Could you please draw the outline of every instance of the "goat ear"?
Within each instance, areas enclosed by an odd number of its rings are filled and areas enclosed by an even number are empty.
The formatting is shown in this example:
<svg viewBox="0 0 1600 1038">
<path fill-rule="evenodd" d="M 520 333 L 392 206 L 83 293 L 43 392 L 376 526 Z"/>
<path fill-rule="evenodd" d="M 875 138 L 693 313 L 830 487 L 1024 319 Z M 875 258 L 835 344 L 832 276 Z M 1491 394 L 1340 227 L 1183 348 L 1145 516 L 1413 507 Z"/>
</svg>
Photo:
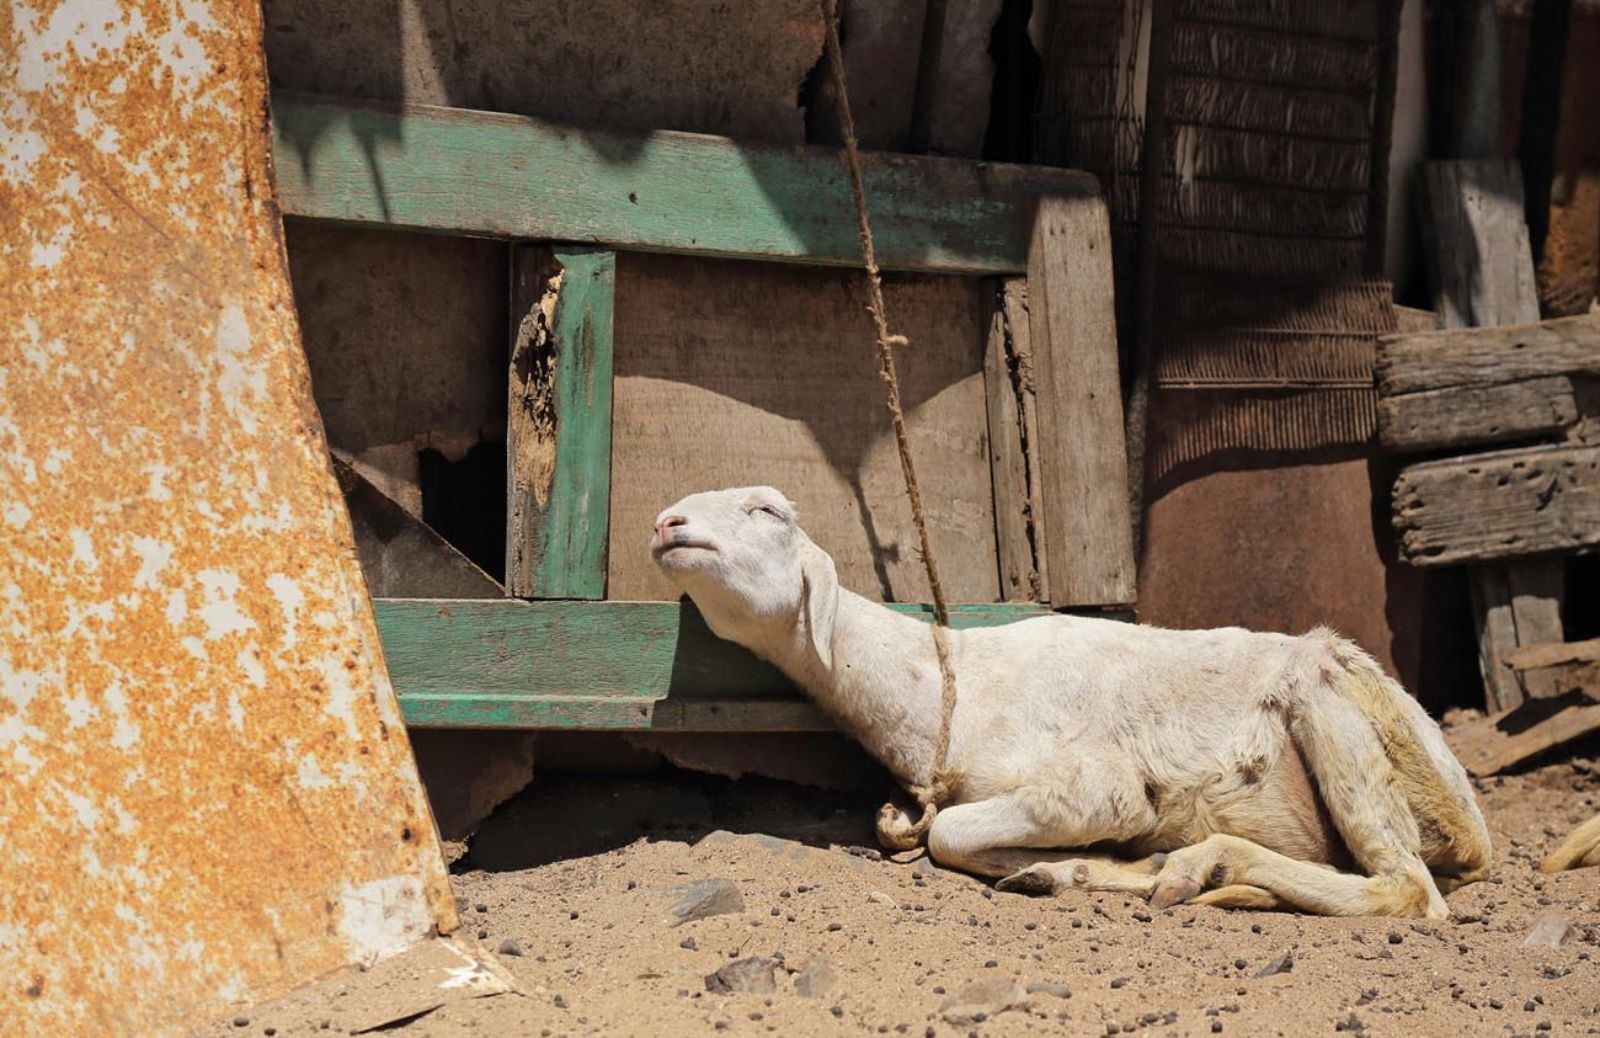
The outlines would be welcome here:
<svg viewBox="0 0 1600 1038">
<path fill-rule="evenodd" d="M 839 590 L 835 564 L 829 555 L 807 539 L 801 553 L 801 566 L 803 581 L 803 611 L 812 645 L 825 667 L 832 666 L 832 638 L 839 597 Z"/>
</svg>

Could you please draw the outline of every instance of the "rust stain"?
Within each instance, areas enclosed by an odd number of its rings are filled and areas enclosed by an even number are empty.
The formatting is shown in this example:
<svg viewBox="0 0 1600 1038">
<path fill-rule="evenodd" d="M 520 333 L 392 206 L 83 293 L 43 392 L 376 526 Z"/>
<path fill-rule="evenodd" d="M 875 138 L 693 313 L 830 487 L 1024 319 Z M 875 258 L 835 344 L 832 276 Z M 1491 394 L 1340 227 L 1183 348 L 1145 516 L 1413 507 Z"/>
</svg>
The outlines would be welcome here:
<svg viewBox="0 0 1600 1038">
<path fill-rule="evenodd" d="M 219 0 L 16 0 L 0 10 L 0 550 L 0 1016 L 8 1033 L 161 1035 L 340 967 L 392 953 L 456 922 L 439 848 L 385 669 L 344 510 L 332 477 L 292 306 L 271 169 L 260 5 Z"/>
</svg>

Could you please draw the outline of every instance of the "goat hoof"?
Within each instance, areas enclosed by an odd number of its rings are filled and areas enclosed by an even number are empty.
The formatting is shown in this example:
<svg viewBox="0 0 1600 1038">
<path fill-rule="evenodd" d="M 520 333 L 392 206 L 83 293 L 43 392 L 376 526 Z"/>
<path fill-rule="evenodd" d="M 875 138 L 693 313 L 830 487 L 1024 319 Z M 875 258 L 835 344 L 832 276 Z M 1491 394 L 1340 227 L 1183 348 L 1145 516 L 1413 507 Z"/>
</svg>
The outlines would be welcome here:
<svg viewBox="0 0 1600 1038">
<path fill-rule="evenodd" d="M 1029 896 L 1052 896 L 1056 891 L 1056 882 L 1049 874 L 1042 870 L 1030 868 L 1015 873 L 998 881 L 994 887 L 998 892 L 1013 893 Z"/>
<path fill-rule="evenodd" d="M 1198 882 L 1186 877 L 1175 877 L 1160 881 L 1152 893 L 1150 900 L 1152 907 L 1159 909 L 1166 909 L 1176 904 L 1190 900 L 1202 891 Z"/>
</svg>

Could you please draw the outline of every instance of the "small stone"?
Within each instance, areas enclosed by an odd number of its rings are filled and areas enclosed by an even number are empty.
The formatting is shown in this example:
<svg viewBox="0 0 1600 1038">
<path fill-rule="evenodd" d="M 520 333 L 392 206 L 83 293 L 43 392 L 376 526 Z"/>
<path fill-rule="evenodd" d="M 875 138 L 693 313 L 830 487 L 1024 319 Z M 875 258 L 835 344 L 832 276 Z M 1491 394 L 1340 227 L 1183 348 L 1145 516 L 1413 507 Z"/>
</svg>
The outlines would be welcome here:
<svg viewBox="0 0 1600 1038">
<path fill-rule="evenodd" d="M 717 994 L 771 994 L 776 992 L 775 972 L 779 966 L 777 960 L 763 957 L 754 956 L 730 962 L 704 978 L 705 990 Z"/>
<path fill-rule="evenodd" d="M 1248 964 L 1246 960 L 1242 958 L 1236 958 L 1233 964 L 1235 969 L 1242 970 L 1246 968 Z"/>
<path fill-rule="evenodd" d="M 838 975 L 826 958 L 820 955 L 813 955 L 802 970 L 794 978 L 794 989 L 800 996 L 808 998 L 820 998 L 837 986 L 839 979 Z"/>
<path fill-rule="evenodd" d="M 1113 989 L 1119 989 L 1125 986 L 1129 982 L 1130 978 L 1124 977 L 1120 977 L 1114 978 L 1110 981 L 1110 987 Z"/>
<path fill-rule="evenodd" d="M 878 891 L 873 891 L 868 894 L 868 901 L 892 908 L 896 905 L 894 899 L 885 893 Z"/>
<path fill-rule="evenodd" d="M 663 920 L 667 925 L 675 927 L 685 923 L 723 914 L 741 913 L 745 907 L 740 890 L 729 880 L 722 877 L 695 881 L 672 888 L 667 892 L 671 899 Z"/>
<path fill-rule="evenodd" d="M 827 932 L 837 932 L 843 930 L 843 924 L 838 922 L 830 922 L 827 927 Z"/>
<path fill-rule="evenodd" d="M 1403 941 L 1403 937 L 1398 931 L 1390 931 L 1387 936 L 1387 940 L 1390 945 L 1400 945 Z"/>
<path fill-rule="evenodd" d="M 1025 987 L 1026 994 L 1046 994 L 1058 998 L 1067 999 L 1072 997 L 1072 992 L 1066 984 L 1055 981 L 1042 980 L 1030 983 Z"/>
<path fill-rule="evenodd" d="M 844 1014 L 844 1010 L 842 1006 L 836 1004 L 830 1008 L 830 1013 L 836 1018 L 842 1018 Z"/>
<path fill-rule="evenodd" d="M 946 1021 L 957 1026 L 964 1026 L 985 1021 L 1000 1013 L 1024 1004 L 1028 994 L 1013 977 L 991 976 L 965 984 L 943 1001 L 940 1011 Z"/>
<path fill-rule="evenodd" d="M 1572 918 L 1563 914 L 1547 914 L 1538 918 L 1526 937 L 1521 943 L 1522 948 L 1544 948 L 1553 949 L 1558 948 L 1566 940 L 1572 926 Z"/>
<path fill-rule="evenodd" d="M 693 951 L 697 949 L 697 943 L 694 937 L 690 936 L 679 942 L 679 947 L 685 949 Z"/>
<path fill-rule="evenodd" d="M 1254 975 L 1258 978 L 1264 978 L 1283 973 L 1291 972 L 1294 966 L 1293 953 L 1287 950 L 1282 956 L 1270 962 Z"/>
<path fill-rule="evenodd" d="M 1362 1006 L 1372 1003 L 1378 996 L 1378 991 L 1374 987 L 1363 990 L 1356 1003 L 1357 1006 Z"/>
<path fill-rule="evenodd" d="M 251 1020 L 246 1016 L 241 1015 L 233 1017 L 232 1025 L 239 1028 L 248 1027 Z"/>
<path fill-rule="evenodd" d="M 1522 1008 L 1524 1012 L 1534 1012 L 1536 1009 L 1536 1005 L 1534 1001 L 1530 999 L 1525 1001 Z"/>
<path fill-rule="evenodd" d="M 1210 1031 L 1214 1034 L 1222 1033 L 1223 1029 L 1223 1022 L 1219 1019 L 1212 1019 L 1210 1026 Z"/>
<path fill-rule="evenodd" d="M 1144 923 L 1150 923 L 1153 918 L 1151 914 L 1144 911 L 1140 910 L 1133 913 L 1133 918 L 1137 921 Z"/>
<path fill-rule="evenodd" d="M 507 956 L 520 957 L 523 955 L 523 951 L 519 943 L 514 938 L 506 938 L 500 944 L 497 950 L 499 954 Z"/>
</svg>

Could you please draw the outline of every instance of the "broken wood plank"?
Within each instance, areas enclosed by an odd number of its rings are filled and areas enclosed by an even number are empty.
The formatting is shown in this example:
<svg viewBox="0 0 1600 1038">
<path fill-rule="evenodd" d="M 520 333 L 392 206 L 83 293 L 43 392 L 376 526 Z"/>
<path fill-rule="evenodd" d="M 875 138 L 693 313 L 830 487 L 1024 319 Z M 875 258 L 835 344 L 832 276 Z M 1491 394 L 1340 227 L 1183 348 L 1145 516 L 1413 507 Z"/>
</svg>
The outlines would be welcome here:
<svg viewBox="0 0 1600 1038">
<path fill-rule="evenodd" d="M 370 597 L 489 598 L 503 594 L 502 586 L 431 528 L 361 475 L 347 460 L 335 452 L 330 459 L 351 519 L 361 569 Z"/>
<path fill-rule="evenodd" d="M 738 144 L 725 138 L 665 131 L 634 133 L 575 127 L 539 119 L 464 109 L 337 100 L 276 91 L 272 107 L 278 185 L 286 215 L 477 236 L 593 243 L 635 250 L 857 267 L 861 261 L 847 172 L 836 149 Z M 1025 273 L 1035 205 L 1042 195 L 1096 197 L 1100 189 L 1094 176 L 1073 170 L 870 152 L 862 156 L 879 262 L 884 269 L 992 275 Z"/>
<path fill-rule="evenodd" d="M 986 344 L 984 369 L 1001 595 L 1005 601 L 1048 601 L 1041 577 L 1037 549 L 1041 512 L 1035 492 L 1038 480 L 1037 465 L 1027 452 L 1037 442 L 1036 399 L 1034 391 L 1025 280 L 1011 279 L 985 285 L 984 295 Z"/>
<path fill-rule="evenodd" d="M 1478 627 L 1479 663 L 1491 711 L 1513 709 L 1529 698 L 1550 698 L 1555 685 L 1548 675 L 1518 673 L 1507 660 L 1521 646 L 1549 638 L 1561 638 L 1560 603 L 1564 580 L 1564 565 L 1560 559 L 1521 560 L 1516 564 L 1492 563 L 1478 567 L 1468 587 Z"/>
<path fill-rule="evenodd" d="M 1057 607 L 1117 605 L 1134 602 L 1136 573 L 1127 489 L 1127 466 L 1117 348 L 1109 219 L 1104 199 L 1096 197 L 1051 197 L 1040 202 L 1030 250 L 1028 286 L 1030 334 L 1039 394 L 1039 459 L 1044 492 L 1044 542 L 1051 603 Z"/>
<path fill-rule="evenodd" d="M 712 731 L 745 730 L 827 730 L 832 728 L 782 673 L 735 644 L 717 639 L 691 604 L 675 602 L 577 602 L 573 601 L 378 599 L 373 603 L 390 675 L 407 723 L 417 727 L 670 729 Z M 957 629 L 1001 624 L 1049 614 L 1043 605 L 1019 604 L 951 605 L 951 623 Z M 931 606 L 891 605 L 892 610 L 932 622 Z"/>
<path fill-rule="evenodd" d="M 1411 452 L 1508 442 L 1539 436 L 1557 435 L 1581 421 L 1573 380 L 1566 376 L 1549 376 L 1497 384 L 1450 387 L 1379 398 L 1377 414 L 1378 435 L 1383 446 L 1396 452 Z"/>
<path fill-rule="evenodd" d="M 1447 734 L 1447 741 L 1466 770 L 1474 776 L 1485 777 L 1515 766 L 1560 745 L 1600 730 L 1600 705 L 1566 701 L 1570 696 L 1557 701 L 1547 700 L 1506 713 L 1495 714 L 1455 729 Z"/>
<path fill-rule="evenodd" d="M 1500 327 L 1461 327 L 1388 336 L 1380 339 L 1377 378 L 1378 391 L 1387 396 L 1445 388 L 1502 384 L 1535 378 L 1568 375 L 1600 375 L 1600 318 L 1585 315 Z"/>
<path fill-rule="evenodd" d="M 1521 647 L 1506 654 L 1505 661 L 1524 681 L 1530 698 L 1550 698 L 1575 693 L 1590 701 L 1600 701 L 1600 638 L 1568 643 L 1553 642 Z"/>
<path fill-rule="evenodd" d="M 1549 552 L 1576 552 L 1600 548 L 1600 445 L 1561 445 L 1524 448 L 1420 463 L 1403 468 L 1395 489 L 1395 520 L 1402 558 L 1416 566 L 1433 566 L 1503 559 Z"/>
<path fill-rule="evenodd" d="M 587 248 L 518 246 L 512 253 L 512 340 L 508 379 L 506 591 L 520 597 L 599 599 L 605 597 L 610 494 L 615 253 Z"/>
</svg>

